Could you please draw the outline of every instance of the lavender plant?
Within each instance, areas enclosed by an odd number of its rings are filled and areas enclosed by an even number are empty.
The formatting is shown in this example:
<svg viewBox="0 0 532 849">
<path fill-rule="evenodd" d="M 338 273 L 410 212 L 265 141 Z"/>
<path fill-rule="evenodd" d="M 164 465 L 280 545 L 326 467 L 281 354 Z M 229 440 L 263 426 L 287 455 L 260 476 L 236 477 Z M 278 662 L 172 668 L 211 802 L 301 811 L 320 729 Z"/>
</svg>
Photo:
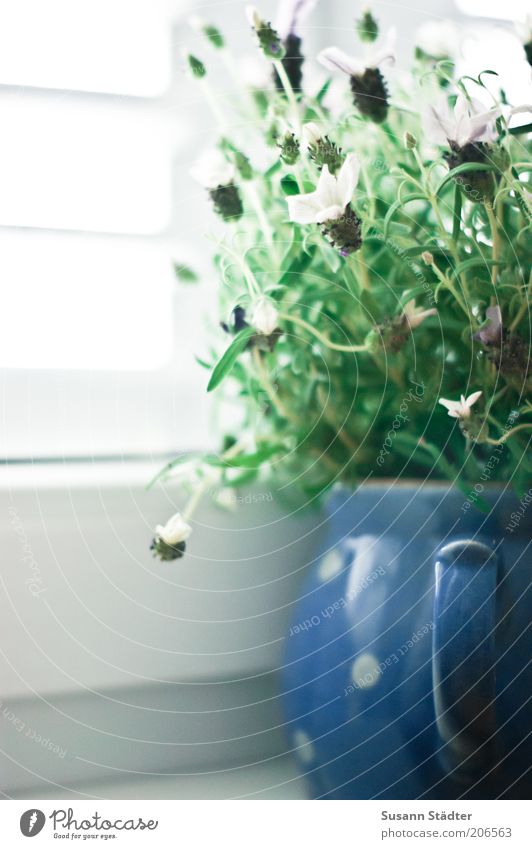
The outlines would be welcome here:
<svg viewBox="0 0 532 849">
<path fill-rule="evenodd" d="M 510 482 L 520 492 L 529 487 L 532 463 L 527 451 L 532 431 L 529 298 L 532 286 L 530 267 L 531 185 L 530 124 L 517 126 L 503 91 L 494 99 L 486 86 L 487 70 L 475 78 L 453 78 L 454 63 L 445 46 L 451 27 L 416 49 L 410 76 L 391 93 L 386 71 L 394 62 L 393 32 L 381 37 L 376 19 L 366 11 L 353 30 L 354 58 L 335 47 L 324 48 L 317 59 L 332 74 L 314 96 L 303 84 L 304 46 L 297 26 L 315 3 L 296 0 L 282 3 L 278 29 L 253 8 L 248 15 L 256 47 L 271 65 L 271 85 L 258 90 L 243 87 L 235 106 L 253 110 L 244 131 L 224 128 L 194 170 L 227 230 L 216 246 L 215 262 L 220 282 L 220 323 L 204 365 L 210 373 L 207 391 L 226 394 L 240 410 L 240 425 L 222 435 L 219 453 L 178 457 L 161 472 L 162 479 L 178 475 L 191 486 L 191 498 L 184 511 L 156 530 L 153 549 L 165 561 L 182 556 L 194 508 L 205 491 L 220 493 L 269 473 L 298 487 L 311 500 L 322 496 L 336 482 L 353 488 L 376 477 L 445 480 L 469 493 L 496 451 L 497 463 L 490 463 L 490 480 Z M 220 51 L 232 68 L 224 36 L 215 27 L 197 21 L 213 49 Z M 210 86 L 207 60 L 189 57 L 189 66 L 201 86 Z M 339 71 L 344 89 L 340 106 L 331 96 L 332 79 Z M 522 38 L 530 62 L 529 26 Z M 209 88 L 208 98 L 217 116 L 216 94 Z"/>
</svg>

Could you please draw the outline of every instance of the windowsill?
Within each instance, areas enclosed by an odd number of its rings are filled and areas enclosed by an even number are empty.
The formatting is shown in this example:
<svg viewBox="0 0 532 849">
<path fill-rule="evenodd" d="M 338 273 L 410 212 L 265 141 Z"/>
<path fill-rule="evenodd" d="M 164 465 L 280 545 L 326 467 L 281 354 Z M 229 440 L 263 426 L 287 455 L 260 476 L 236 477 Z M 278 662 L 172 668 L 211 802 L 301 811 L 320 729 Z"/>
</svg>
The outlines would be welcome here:
<svg viewBox="0 0 532 849">
<path fill-rule="evenodd" d="M 103 458 L 82 460 L 78 459 L 62 459 L 10 462 L 4 465 L 0 481 L 0 490 L 79 488 L 107 488 L 125 486 L 135 486 L 146 487 L 154 477 L 172 457 L 167 454 L 156 458 L 134 457 L 105 459 Z"/>
</svg>

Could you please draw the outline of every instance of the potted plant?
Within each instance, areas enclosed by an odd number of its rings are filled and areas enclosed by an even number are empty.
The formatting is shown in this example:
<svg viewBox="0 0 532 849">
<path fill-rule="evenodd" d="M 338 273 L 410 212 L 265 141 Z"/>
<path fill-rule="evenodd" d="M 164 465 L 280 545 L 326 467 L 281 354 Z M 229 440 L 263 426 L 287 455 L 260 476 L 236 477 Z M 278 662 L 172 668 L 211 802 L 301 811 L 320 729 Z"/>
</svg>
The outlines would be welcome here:
<svg viewBox="0 0 532 849">
<path fill-rule="evenodd" d="M 532 524 L 531 458 L 527 451 L 532 431 L 530 344 L 530 125 L 517 125 L 503 92 L 493 97 L 493 71 L 457 79 L 452 58 L 440 42 L 418 45 L 410 74 L 389 93 L 388 68 L 394 61 L 393 33 L 382 36 L 374 16 L 365 12 L 353 37 L 354 58 L 335 47 L 324 48 L 317 58 L 328 73 L 314 94 L 303 85 L 304 50 L 298 24 L 314 3 L 283 3 L 276 27 L 251 8 L 247 15 L 258 49 L 269 66 L 270 84 L 259 89 L 242 84 L 234 107 L 246 114 L 233 133 L 222 123 L 218 139 L 193 169 L 227 228 L 217 240 L 215 262 L 220 280 L 220 326 L 213 336 L 213 355 L 201 361 L 210 373 L 207 390 L 227 394 L 238 404 L 242 424 L 221 436 L 220 453 L 179 457 L 162 471 L 163 478 L 189 470 L 194 483 L 189 505 L 156 530 L 152 550 L 165 562 L 183 557 L 200 495 L 246 484 L 268 473 L 312 503 L 328 497 L 329 524 L 322 550 L 309 574 L 287 638 L 283 688 L 288 732 L 315 796 L 331 798 L 516 797 L 530 792 L 532 676 L 528 665 L 531 557 L 526 555 Z M 188 63 L 218 117 L 220 112 L 204 61 L 189 54 Z M 201 20 L 197 25 L 221 56 L 228 56 L 224 35 Z"/>
</svg>

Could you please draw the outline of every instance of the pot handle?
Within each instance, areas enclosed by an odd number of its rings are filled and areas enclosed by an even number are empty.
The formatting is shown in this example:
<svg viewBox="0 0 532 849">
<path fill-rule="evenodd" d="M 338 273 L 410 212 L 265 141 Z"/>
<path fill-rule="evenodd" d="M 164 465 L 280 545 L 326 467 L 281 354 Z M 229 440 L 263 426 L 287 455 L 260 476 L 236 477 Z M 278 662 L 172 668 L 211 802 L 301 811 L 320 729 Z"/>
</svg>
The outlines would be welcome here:
<svg viewBox="0 0 532 849">
<path fill-rule="evenodd" d="M 496 596 L 499 561 L 494 549 L 483 542 L 472 540 L 455 540 L 443 546 L 436 554 L 433 645 L 433 693 L 437 728 L 441 739 L 440 755 L 447 772 L 452 772 L 455 780 L 472 781 L 496 763 L 495 752 L 496 728 L 495 705 L 495 652 Z"/>
</svg>

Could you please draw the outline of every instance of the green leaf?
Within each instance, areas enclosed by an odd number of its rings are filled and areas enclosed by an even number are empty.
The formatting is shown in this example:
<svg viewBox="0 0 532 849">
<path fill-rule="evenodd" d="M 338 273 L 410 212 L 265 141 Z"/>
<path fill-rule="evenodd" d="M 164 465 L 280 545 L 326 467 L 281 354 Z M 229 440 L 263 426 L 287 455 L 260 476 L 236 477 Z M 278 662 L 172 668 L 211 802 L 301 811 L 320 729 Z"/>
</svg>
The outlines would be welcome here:
<svg viewBox="0 0 532 849">
<path fill-rule="evenodd" d="M 332 78 L 328 78 L 323 85 L 316 96 L 317 103 L 321 104 L 329 89 L 332 82 Z"/>
<path fill-rule="evenodd" d="M 213 391 L 222 381 L 232 369 L 235 364 L 238 357 L 245 348 L 249 340 L 256 331 L 251 327 L 246 327 L 233 340 L 213 370 L 210 380 L 207 387 L 207 392 Z"/>
<path fill-rule="evenodd" d="M 456 177 L 462 174 L 466 173 L 482 171 L 489 171 L 498 173 L 500 169 L 489 163 L 484 163 L 472 162 L 462 164 L 450 170 L 446 176 L 442 180 L 436 190 L 436 195 L 438 195 L 447 184 Z"/>
<path fill-rule="evenodd" d="M 178 263 L 174 263 L 173 266 L 176 277 L 180 282 L 188 284 L 195 283 L 199 280 L 197 273 L 193 269 L 186 265 Z"/>
<path fill-rule="evenodd" d="M 495 261 L 487 258 L 477 257 L 475 258 L 471 258 L 456 265 L 453 270 L 453 274 L 457 277 L 464 272 L 472 268 L 479 267 L 485 269 L 497 265 L 507 264 L 502 260 Z"/>
<path fill-rule="evenodd" d="M 418 193 L 411 193 L 404 196 L 404 198 L 400 198 L 391 205 L 385 217 L 384 221 L 383 234 L 385 239 L 387 238 L 389 226 L 393 217 L 398 210 L 408 203 L 415 200 L 427 200 L 424 194 Z"/>
<path fill-rule="evenodd" d="M 253 469 L 259 466 L 281 452 L 286 452 L 286 446 L 280 443 L 276 443 L 265 446 L 253 453 L 245 455 L 240 455 L 225 461 L 221 460 L 219 464 L 224 467 Z"/>
</svg>

